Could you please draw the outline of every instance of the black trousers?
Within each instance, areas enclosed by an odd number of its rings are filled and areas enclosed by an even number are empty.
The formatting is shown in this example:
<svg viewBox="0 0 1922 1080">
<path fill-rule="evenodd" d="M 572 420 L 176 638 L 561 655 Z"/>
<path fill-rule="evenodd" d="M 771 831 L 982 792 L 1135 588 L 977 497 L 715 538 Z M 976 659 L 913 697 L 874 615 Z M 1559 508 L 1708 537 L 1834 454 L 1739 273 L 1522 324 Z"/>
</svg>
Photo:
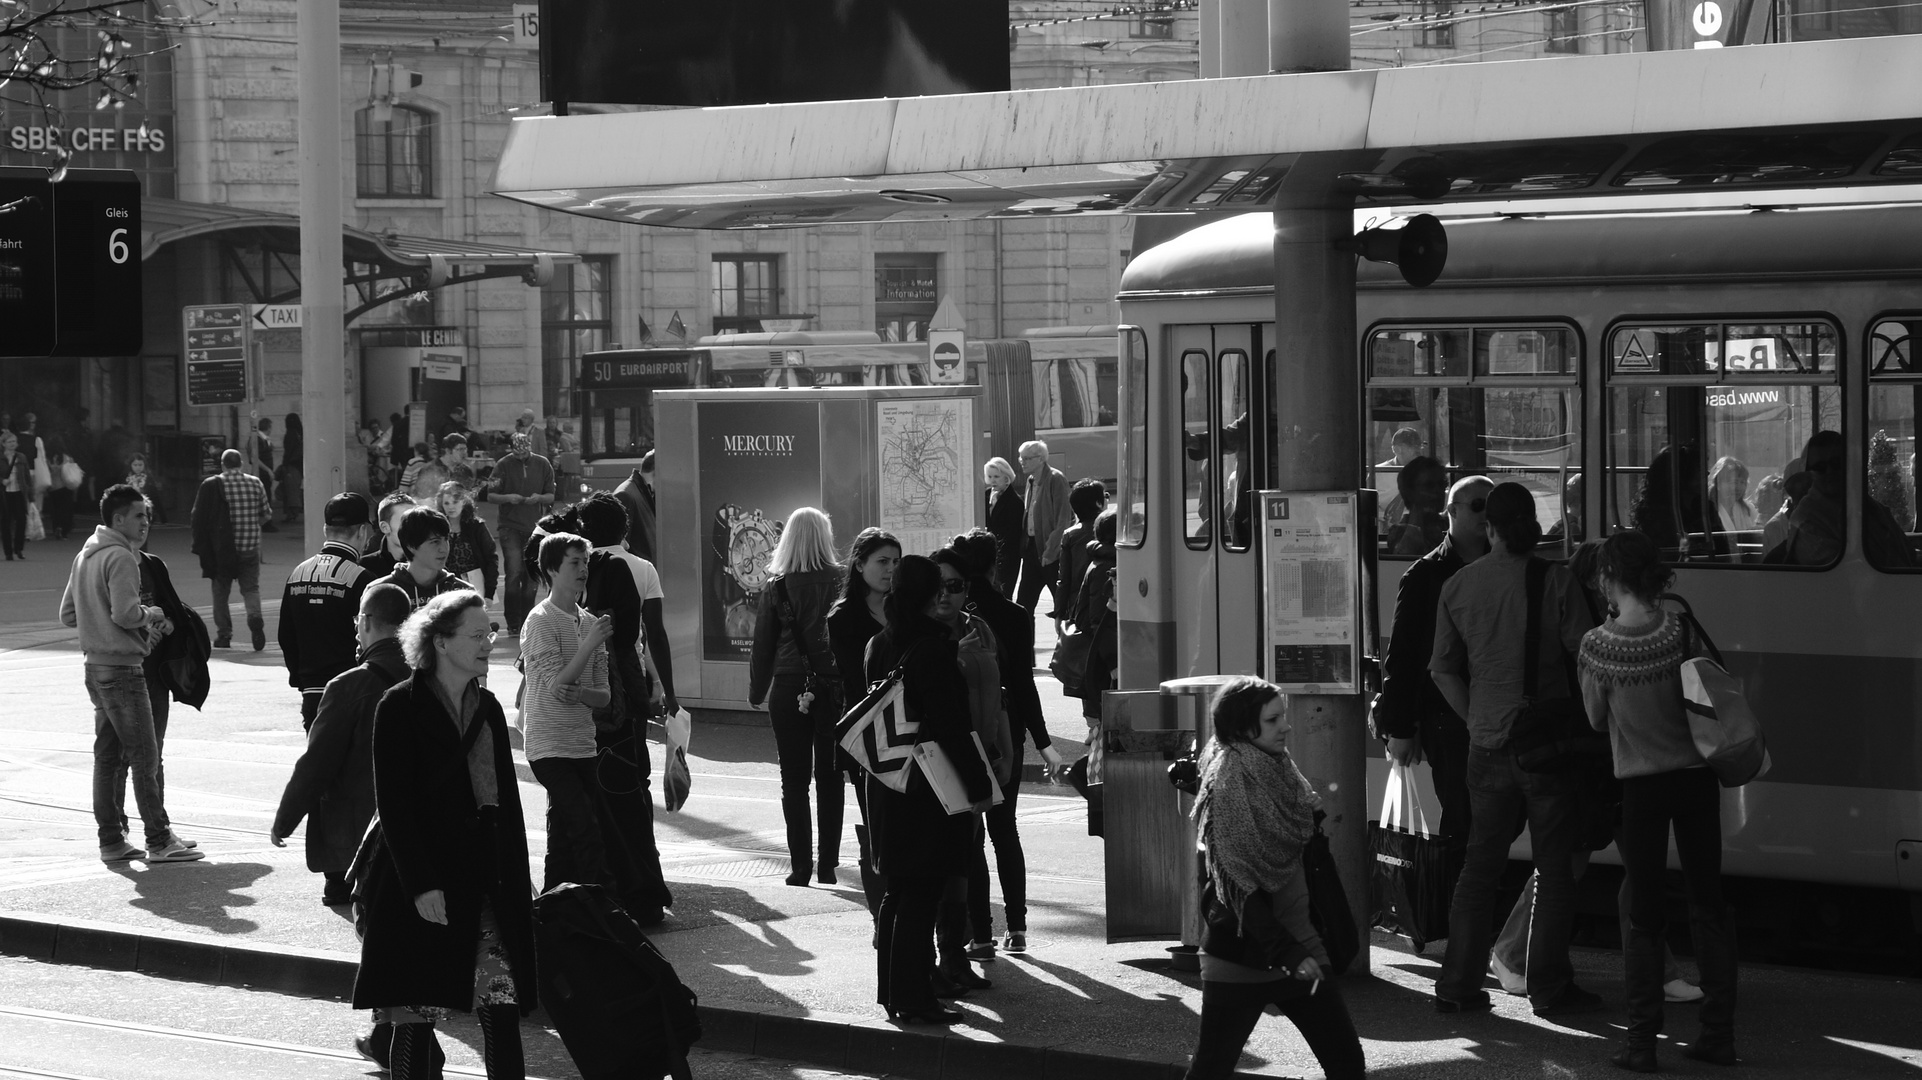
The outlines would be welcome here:
<svg viewBox="0 0 1922 1080">
<path fill-rule="evenodd" d="M 889 875 L 877 920 L 877 1001 L 889 1010 L 899 1012 L 917 1011 L 936 1004 L 930 983 L 934 962 L 934 931 L 938 908 L 948 879 L 937 876 Z"/>
<path fill-rule="evenodd" d="M 1450 858 L 1450 878 L 1457 877 L 1465 861 L 1472 821 L 1467 775 L 1470 741 L 1465 723 L 1454 717 L 1439 719 L 1425 717 L 1420 724 L 1419 737 L 1423 754 L 1430 766 L 1433 783 L 1441 806 L 1438 827 Z"/>
<path fill-rule="evenodd" d="M 1328 1080 L 1348 1080 L 1365 1076 L 1366 1066 L 1356 1030 L 1337 986 L 1325 979 L 1314 994 L 1307 993 L 1307 984 L 1293 978 L 1263 983 L 1233 983 L 1204 981 L 1200 1029 L 1195 1052 L 1185 1080 L 1225 1080 L 1232 1076 L 1245 1044 L 1265 1006 L 1273 1003 L 1296 1026 L 1315 1055 Z"/>
<path fill-rule="evenodd" d="M 1731 1039 L 1736 997 L 1737 949 L 1721 891 L 1721 838 L 1718 782 L 1709 768 L 1696 768 L 1624 779 L 1620 851 L 1627 877 L 1629 940 L 1624 943 L 1625 982 L 1629 1002 L 1629 1041 L 1652 1046 L 1663 1025 L 1664 945 L 1666 924 L 1664 878 L 1671 825 L 1689 898 L 1691 936 L 1705 996 L 1699 1009 L 1703 1035 L 1711 1039 Z"/>
<path fill-rule="evenodd" d="M 0 545 L 4 546 L 5 555 L 10 559 L 17 554 L 24 554 L 27 498 L 24 492 L 0 492 Z"/>
<path fill-rule="evenodd" d="M 834 701 L 815 700 L 806 714 L 799 711 L 798 697 L 807 684 L 805 675 L 777 675 L 770 688 L 768 706 L 774 732 L 781 779 L 781 801 L 793 871 L 797 873 L 811 872 L 815 861 L 809 807 L 809 781 L 813 781 L 818 810 L 819 866 L 838 866 L 845 798 L 844 781 L 837 760 L 834 727 L 840 716 Z"/>
<path fill-rule="evenodd" d="M 985 813 L 986 836 L 994 846 L 996 869 L 1003 893 L 1007 930 L 1012 933 L 1025 933 L 1027 926 L 1025 857 L 1016 822 L 1016 806 L 1024 755 L 1024 751 L 1015 761 L 1013 778 L 1004 788 L 1004 802 Z M 983 855 L 982 872 L 969 877 L 968 908 L 974 941 L 991 942 L 994 936 L 988 879 Z"/>
<path fill-rule="evenodd" d="M 548 804 L 546 819 L 547 844 L 542 890 L 549 890 L 564 882 L 612 886 L 614 882 L 607 868 L 606 847 L 600 826 L 599 789 L 596 758 L 555 758 L 530 761 L 531 770 L 546 792 Z"/>
<path fill-rule="evenodd" d="M 1057 608 L 1054 615 L 1058 618 L 1065 618 L 1070 613 L 1059 610 L 1059 594 L 1058 585 L 1059 561 L 1044 564 L 1041 559 L 1041 549 L 1039 541 L 1034 537 L 1027 537 L 1023 543 L 1021 574 L 1017 594 L 1017 603 L 1031 615 L 1035 612 L 1042 587 L 1046 586 Z"/>
<path fill-rule="evenodd" d="M 615 882 L 619 902 L 643 926 L 658 917 L 659 911 L 672 906 L 672 893 L 663 876 L 654 835 L 654 816 L 650 782 L 651 764 L 642 721 L 632 718 L 617 732 L 597 732 L 597 743 L 602 753 L 596 763 L 595 778 L 600 790 L 597 805 L 610 874 Z"/>
</svg>

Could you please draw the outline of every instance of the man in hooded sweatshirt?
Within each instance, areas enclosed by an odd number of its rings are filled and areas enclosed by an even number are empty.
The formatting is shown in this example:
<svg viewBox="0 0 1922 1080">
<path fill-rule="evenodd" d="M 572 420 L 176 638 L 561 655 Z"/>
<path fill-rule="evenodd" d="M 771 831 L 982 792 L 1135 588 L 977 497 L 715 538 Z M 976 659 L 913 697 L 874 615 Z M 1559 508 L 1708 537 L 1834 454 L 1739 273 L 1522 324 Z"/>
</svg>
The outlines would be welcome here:
<svg viewBox="0 0 1922 1080">
<path fill-rule="evenodd" d="M 204 855 L 180 840 L 173 832 L 163 804 L 158 743 L 150 686 L 142 665 L 154 645 L 174 629 L 161 607 L 144 593 L 139 552 L 150 528 L 150 507 L 143 494 L 129 485 L 115 485 L 104 494 L 100 505 L 102 521 L 77 555 L 59 608 L 62 624 L 78 629 L 84 660 L 84 679 L 95 710 L 93 800 L 102 860 L 110 864 L 143 858 L 150 863 L 196 861 Z M 130 844 L 125 833 L 120 803 L 118 769 L 125 764 L 145 831 L 147 850 Z"/>
</svg>

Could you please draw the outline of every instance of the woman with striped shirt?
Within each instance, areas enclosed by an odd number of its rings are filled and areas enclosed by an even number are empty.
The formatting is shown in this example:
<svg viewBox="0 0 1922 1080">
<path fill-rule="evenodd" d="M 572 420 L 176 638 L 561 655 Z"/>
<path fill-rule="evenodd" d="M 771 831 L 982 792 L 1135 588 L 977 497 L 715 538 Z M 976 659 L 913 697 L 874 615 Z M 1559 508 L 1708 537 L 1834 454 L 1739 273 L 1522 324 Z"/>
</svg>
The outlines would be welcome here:
<svg viewBox="0 0 1922 1080">
<path fill-rule="evenodd" d="M 549 589 L 547 596 L 529 612 L 521 631 L 521 654 L 524 676 L 521 716 L 527 759 L 548 796 L 547 839 L 543 891 L 566 881 L 614 887 L 598 818 L 597 753 L 593 708 L 610 703 L 606 641 L 611 632 L 611 618 L 590 616 L 578 604 L 586 581 L 589 544 L 582 536 L 561 532 L 542 539 L 534 573 Z"/>
</svg>

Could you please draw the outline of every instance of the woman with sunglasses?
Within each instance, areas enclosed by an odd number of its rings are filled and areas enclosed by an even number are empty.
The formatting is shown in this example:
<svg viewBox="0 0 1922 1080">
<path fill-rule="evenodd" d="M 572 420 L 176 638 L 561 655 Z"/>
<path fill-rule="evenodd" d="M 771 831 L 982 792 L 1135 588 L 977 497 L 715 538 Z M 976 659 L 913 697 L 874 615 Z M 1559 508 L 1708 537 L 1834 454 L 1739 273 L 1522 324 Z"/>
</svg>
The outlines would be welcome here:
<svg viewBox="0 0 1922 1080">
<path fill-rule="evenodd" d="M 525 1076 L 518 1021 L 536 1007 L 531 883 L 524 821 L 503 709 L 482 683 L 495 637 L 479 594 L 465 588 L 430 599 L 401 626 L 401 646 L 412 675 L 384 694 L 374 719 L 374 789 L 383 837 L 362 894 L 367 916 L 352 1007 L 379 1010 L 383 1021 L 395 1024 L 389 1064 L 394 1080 L 440 1075 L 433 1026 L 454 1011 L 477 1012 L 489 1078 Z"/>
</svg>

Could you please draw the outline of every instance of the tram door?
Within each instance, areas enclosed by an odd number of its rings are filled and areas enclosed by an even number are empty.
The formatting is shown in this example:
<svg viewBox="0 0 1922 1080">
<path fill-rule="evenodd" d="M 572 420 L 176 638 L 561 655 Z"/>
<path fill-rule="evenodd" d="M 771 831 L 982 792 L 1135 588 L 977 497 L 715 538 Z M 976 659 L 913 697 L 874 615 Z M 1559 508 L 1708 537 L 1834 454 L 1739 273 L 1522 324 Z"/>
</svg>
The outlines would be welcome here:
<svg viewBox="0 0 1922 1080">
<path fill-rule="evenodd" d="M 1182 674 L 1257 673 L 1260 630 L 1259 570 L 1252 540 L 1257 463 L 1263 460 L 1256 442 L 1265 430 L 1265 409 L 1256 408 L 1254 359 L 1258 354 L 1257 328 L 1247 324 L 1173 326 L 1170 345 L 1177 360 L 1180 426 L 1176 470 L 1181 479 L 1180 546 L 1171 553 L 1179 616 L 1175 625 L 1177 666 Z"/>
</svg>

